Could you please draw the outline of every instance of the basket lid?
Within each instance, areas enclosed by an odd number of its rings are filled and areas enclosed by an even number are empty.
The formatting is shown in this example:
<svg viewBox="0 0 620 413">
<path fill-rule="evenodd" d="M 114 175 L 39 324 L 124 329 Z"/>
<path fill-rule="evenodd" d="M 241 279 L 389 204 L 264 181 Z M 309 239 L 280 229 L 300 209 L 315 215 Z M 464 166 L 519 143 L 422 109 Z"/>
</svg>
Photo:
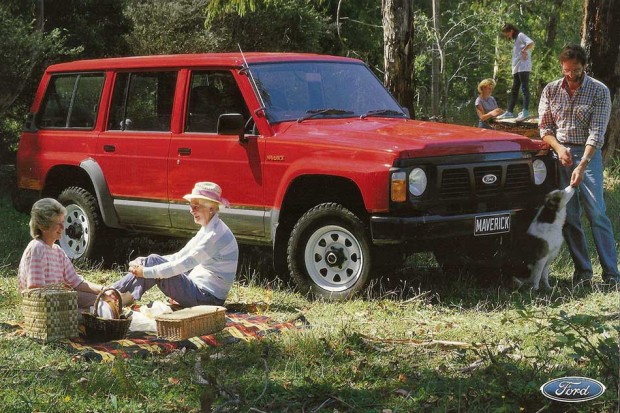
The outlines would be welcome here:
<svg viewBox="0 0 620 413">
<path fill-rule="evenodd" d="M 164 321 L 169 320 L 177 320 L 189 318 L 211 314 L 221 312 L 225 312 L 226 308 L 221 306 L 203 305 L 199 305 L 201 306 L 196 306 L 182 309 L 174 312 L 160 315 L 154 319 Z"/>
</svg>

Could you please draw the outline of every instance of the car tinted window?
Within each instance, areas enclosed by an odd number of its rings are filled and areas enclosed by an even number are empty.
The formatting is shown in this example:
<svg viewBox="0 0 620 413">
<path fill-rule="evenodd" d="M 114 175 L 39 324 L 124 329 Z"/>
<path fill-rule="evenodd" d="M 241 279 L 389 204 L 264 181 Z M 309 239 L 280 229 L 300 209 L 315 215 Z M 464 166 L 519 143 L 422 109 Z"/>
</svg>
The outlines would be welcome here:
<svg viewBox="0 0 620 413">
<path fill-rule="evenodd" d="M 248 120 L 250 115 L 241 93 L 232 74 L 228 71 L 193 71 L 191 78 L 185 129 L 186 132 L 204 132 L 213 133 L 217 132 L 217 124 L 220 115 L 228 113 L 240 113 Z"/>
<path fill-rule="evenodd" d="M 37 120 L 37 127 L 42 128 L 69 128 L 92 129 L 95 123 L 104 80 L 103 72 L 84 74 L 56 75 L 51 78 L 45 94 Z"/>
<path fill-rule="evenodd" d="M 177 72 L 142 72 L 140 73 L 119 73 L 116 77 L 108 125 L 108 129 L 115 130 L 166 131 L 170 130 L 171 117 L 177 76 Z"/>
</svg>

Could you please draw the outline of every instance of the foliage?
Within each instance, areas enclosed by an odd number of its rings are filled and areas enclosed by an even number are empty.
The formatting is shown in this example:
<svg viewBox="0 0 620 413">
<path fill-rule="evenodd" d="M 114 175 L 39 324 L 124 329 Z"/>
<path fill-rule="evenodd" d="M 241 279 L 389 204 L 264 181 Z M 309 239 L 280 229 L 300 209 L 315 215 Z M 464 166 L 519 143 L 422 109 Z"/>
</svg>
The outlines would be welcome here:
<svg viewBox="0 0 620 413">
<path fill-rule="evenodd" d="M 620 369 L 619 337 L 620 331 L 617 308 L 602 308 L 594 314 L 585 314 L 581 313 L 571 314 L 564 310 L 557 312 L 552 312 L 547 309 L 537 311 L 530 309 L 521 308 L 517 312 L 522 319 L 533 322 L 538 326 L 537 333 L 546 332 L 552 332 L 552 338 L 545 347 L 549 346 L 556 351 L 573 350 L 567 355 L 578 364 L 588 363 L 599 372 L 595 376 L 608 383 L 613 383 L 612 390 L 619 388 L 618 373 Z M 566 374 L 571 374 L 569 370 Z"/>
<path fill-rule="evenodd" d="M 124 13 L 131 20 L 133 29 L 126 37 L 132 54 L 138 55 L 208 52 L 218 50 L 220 41 L 209 31 L 205 29 L 205 20 L 204 13 L 209 0 L 178 0 L 174 1 L 160 0 L 155 1 L 145 0 L 130 1 Z"/>
<path fill-rule="evenodd" d="M 283 52 L 287 51 L 306 52 L 326 52 L 334 42 L 334 34 L 329 25 L 329 20 L 320 13 L 308 2 L 304 0 L 271 0 L 260 2 L 251 2 L 251 7 L 235 10 L 232 5 L 220 8 L 215 8 L 215 2 L 209 3 L 207 16 L 206 27 L 221 41 L 219 51 L 239 51 L 239 46 L 245 51 L 268 51 Z"/>
<path fill-rule="evenodd" d="M 82 48 L 79 58 L 96 58 L 126 55 L 129 50 L 123 36 L 131 30 L 130 22 L 124 15 L 126 0 L 45 0 L 46 30 L 61 29 L 66 35 L 65 45 L 70 48 Z"/>
</svg>

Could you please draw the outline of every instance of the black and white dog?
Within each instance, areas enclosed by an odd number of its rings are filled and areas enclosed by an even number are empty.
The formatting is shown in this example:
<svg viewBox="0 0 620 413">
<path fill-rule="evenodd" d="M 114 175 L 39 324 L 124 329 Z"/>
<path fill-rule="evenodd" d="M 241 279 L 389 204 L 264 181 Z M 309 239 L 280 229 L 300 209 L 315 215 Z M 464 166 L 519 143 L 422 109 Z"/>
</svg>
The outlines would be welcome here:
<svg viewBox="0 0 620 413">
<path fill-rule="evenodd" d="M 526 283 L 531 285 L 534 290 L 538 290 L 541 278 L 545 287 L 550 290 L 548 278 L 550 265 L 557 256 L 564 241 L 562 231 L 566 218 L 566 206 L 574 194 L 575 188 L 569 186 L 562 190 L 555 190 L 546 195 L 545 202 L 540 208 L 528 229 L 524 240 L 525 244 L 523 245 L 528 267 L 530 271 L 530 277 L 526 279 L 513 278 L 514 283 L 519 287 Z"/>
</svg>

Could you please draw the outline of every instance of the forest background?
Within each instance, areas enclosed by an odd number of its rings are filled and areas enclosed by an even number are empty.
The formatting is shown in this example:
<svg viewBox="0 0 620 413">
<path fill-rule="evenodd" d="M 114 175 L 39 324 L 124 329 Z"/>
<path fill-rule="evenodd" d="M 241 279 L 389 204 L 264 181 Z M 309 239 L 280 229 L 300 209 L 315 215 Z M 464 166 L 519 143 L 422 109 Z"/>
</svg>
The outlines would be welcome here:
<svg viewBox="0 0 620 413">
<path fill-rule="evenodd" d="M 542 88 L 546 83 L 561 76 L 557 56 L 562 46 L 569 42 L 583 43 L 590 53 L 589 73 L 609 86 L 615 101 L 605 149 L 606 159 L 620 156 L 620 99 L 614 98 L 620 87 L 620 2 L 609 0 L 556 0 L 543 2 L 530 0 L 167 0 L 4 0 L 0 6 L 0 55 L 4 56 L 0 70 L 0 164 L 13 164 L 21 129 L 42 73 L 49 64 L 78 59 L 138 55 L 235 51 L 287 51 L 325 53 L 360 58 L 374 70 L 403 106 L 408 107 L 415 118 L 473 125 L 477 122 L 473 105 L 477 83 L 484 78 L 494 77 L 498 83 L 494 94 L 501 107 L 507 106 L 512 79 L 510 64 L 512 43 L 499 34 L 503 23 L 513 23 L 535 41 L 531 82 L 532 101 L 530 109 L 534 114 Z"/>
</svg>

